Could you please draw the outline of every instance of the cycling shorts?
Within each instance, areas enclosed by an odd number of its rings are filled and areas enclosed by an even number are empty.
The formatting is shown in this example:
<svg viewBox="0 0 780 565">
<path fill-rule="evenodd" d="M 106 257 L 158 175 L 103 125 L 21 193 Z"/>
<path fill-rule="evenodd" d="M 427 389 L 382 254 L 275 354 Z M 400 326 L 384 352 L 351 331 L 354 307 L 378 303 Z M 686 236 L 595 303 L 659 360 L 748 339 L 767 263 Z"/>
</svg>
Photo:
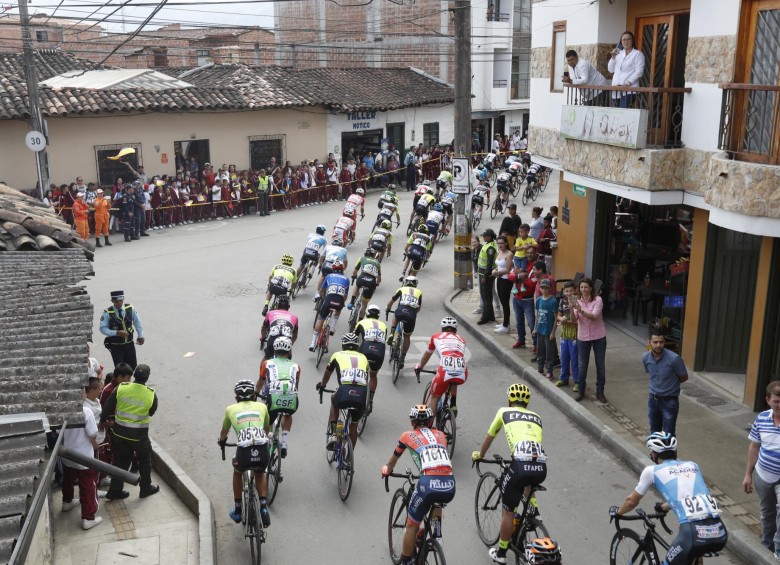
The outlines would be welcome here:
<svg viewBox="0 0 780 565">
<path fill-rule="evenodd" d="M 695 558 L 700 557 L 707 553 L 721 551 L 726 545 L 728 538 L 728 533 L 720 518 L 709 518 L 702 520 L 681 524 L 677 537 L 672 542 L 665 561 L 669 565 L 689 565 Z"/>
<path fill-rule="evenodd" d="M 449 503 L 454 499 L 456 488 L 455 480 L 453 475 L 422 475 L 419 480 L 409 498 L 407 522 L 415 526 L 420 524 L 434 503 Z"/>
<path fill-rule="evenodd" d="M 442 208 L 445 215 L 449 216 L 453 214 L 453 207 L 451 203 L 442 203 Z"/>
<path fill-rule="evenodd" d="M 379 252 L 384 252 L 387 246 L 387 241 L 385 240 L 376 240 L 372 239 L 370 245 L 371 248 Z"/>
<path fill-rule="evenodd" d="M 439 228 L 441 224 L 430 221 L 432 222 L 426 222 L 426 226 L 427 226 L 429 230 L 429 234 L 433 240 L 434 237 L 435 238 L 438 233 Z"/>
<path fill-rule="evenodd" d="M 484 199 L 483 197 L 478 195 L 474 195 L 471 200 L 472 206 L 472 208 L 476 206 L 482 206 L 484 203 Z"/>
<path fill-rule="evenodd" d="M 412 245 L 407 252 L 407 255 L 410 260 L 412 264 L 412 268 L 416 271 L 420 269 L 422 265 L 422 262 L 426 259 L 427 252 L 424 248 L 418 245 Z"/>
<path fill-rule="evenodd" d="M 439 367 L 436 374 L 433 379 L 431 385 L 431 394 L 434 396 L 439 397 L 443 396 L 450 385 L 459 385 L 464 384 L 468 376 L 468 369 L 466 369 L 460 373 L 448 373 L 441 367 Z"/>
<path fill-rule="evenodd" d="M 343 296 L 335 294 L 326 295 L 318 311 L 318 317 L 321 319 L 325 319 L 328 315 L 329 311 L 333 309 L 338 313 L 344 308 L 345 299 Z"/>
<path fill-rule="evenodd" d="M 416 317 L 418 310 L 408 306 L 398 306 L 396 310 L 395 315 L 397 321 L 403 321 L 404 325 L 404 334 L 412 334 L 415 328 L 416 321 Z"/>
<path fill-rule="evenodd" d="M 328 275 L 333 273 L 333 270 L 332 265 L 323 264 L 321 268 L 321 272 L 323 276 L 323 279 Z"/>
<path fill-rule="evenodd" d="M 504 477 L 501 485 L 502 499 L 502 506 L 506 511 L 514 512 L 520 502 L 525 487 L 539 485 L 546 479 L 547 473 L 547 469 L 546 462 L 512 460 L 509 468 Z"/>
<path fill-rule="evenodd" d="M 368 396 L 368 386 L 346 385 L 340 385 L 336 391 L 331 397 L 331 403 L 337 410 L 344 409 L 351 409 L 352 413 L 351 418 L 354 423 L 361 419 L 366 407 Z"/>
<path fill-rule="evenodd" d="M 356 282 L 356 286 L 359 288 L 364 288 L 363 294 L 363 298 L 366 300 L 371 299 L 377 286 L 377 281 L 374 276 L 363 273 L 358 275 Z"/>
<path fill-rule="evenodd" d="M 289 289 L 282 286 L 271 283 L 268 290 L 271 294 L 277 296 L 287 294 L 289 293 Z"/>
<path fill-rule="evenodd" d="M 383 342 L 373 341 L 363 341 L 359 348 L 359 352 L 365 355 L 369 364 L 370 371 L 378 372 L 381 368 L 383 364 L 385 356 L 385 345 Z"/>
<path fill-rule="evenodd" d="M 415 213 L 419 216 L 423 218 L 427 218 L 429 210 L 430 209 L 426 206 L 422 205 L 415 205 Z"/>
<path fill-rule="evenodd" d="M 263 445 L 256 445 L 245 447 L 237 447 L 235 455 L 232 460 L 234 472 L 241 473 L 247 470 L 252 469 L 259 473 L 265 473 L 269 460 L 269 448 L 267 443 Z"/>
<path fill-rule="evenodd" d="M 277 392 L 269 393 L 269 384 L 267 380 L 259 396 L 259 397 L 267 406 L 269 413 L 269 425 L 272 426 L 278 416 L 287 415 L 292 415 L 297 411 L 299 404 L 298 393 L 285 394 Z"/>
<path fill-rule="evenodd" d="M 498 191 L 502 193 L 506 193 L 510 190 L 508 184 L 504 183 L 499 184 L 497 183 L 496 187 Z"/>
<path fill-rule="evenodd" d="M 300 260 L 300 265 L 303 266 L 306 261 L 311 261 L 316 263 L 319 259 L 319 254 L 316 250 L 312 249 L 305 249 L 302 256 Z"/>
</svg>

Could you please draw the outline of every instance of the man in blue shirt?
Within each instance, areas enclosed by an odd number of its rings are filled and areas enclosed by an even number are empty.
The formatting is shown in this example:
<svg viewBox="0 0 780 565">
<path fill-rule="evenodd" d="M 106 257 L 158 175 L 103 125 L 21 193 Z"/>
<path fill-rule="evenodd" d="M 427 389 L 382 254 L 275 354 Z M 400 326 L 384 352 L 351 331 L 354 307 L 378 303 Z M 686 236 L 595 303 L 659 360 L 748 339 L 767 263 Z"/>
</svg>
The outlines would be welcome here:
<svg viewBox="0 0 780 565">
<path fill-rule="evenodd" d="M 642 361 L 644 367 L 650 378 L 649 387 L 648 413 L 650 433 L 662 431 L 675 436 L 676 424 L 679 408 L 680 384 L 688 380 L 687 370 L 683 361 L 678 354 L 665 349 L 665 339 L 659 326 L 655 325 L 651 328 L 649 341 L 651 349 L 643 354 Z"/>
<path fill-rule="evenodd" d="M 137 365 L 135 346 L 133 340 L 139 345 L 143 345 L 145 340 L 143 336 L 143 327 L 135 309 L 131 304 L 124 303 L 124 291 L 111 291 L 112 306 L 106 309 L 101 316 L 99 328 L 101 333 L 105 336 L 104 345 L 110 352 L 115 366 L 121 363 L 128 363 L 134 370 Z"/>
</svg>

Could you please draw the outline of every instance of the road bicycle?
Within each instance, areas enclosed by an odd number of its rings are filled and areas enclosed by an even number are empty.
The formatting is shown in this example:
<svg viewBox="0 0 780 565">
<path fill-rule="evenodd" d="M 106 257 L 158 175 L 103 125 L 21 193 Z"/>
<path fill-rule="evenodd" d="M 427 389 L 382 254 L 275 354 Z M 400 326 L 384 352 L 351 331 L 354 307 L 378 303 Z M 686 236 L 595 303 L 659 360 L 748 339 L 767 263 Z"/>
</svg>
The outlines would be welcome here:
<svg viewBox="0 0 780 565">
<path fill-rule="evenodd" d="M 315 366 L 318 368 L 324 354 L 328 352 L 329 339 L 331 334 L 330 327 L 331 321 L 335 313 L 335 309 L 331 308 L 328 314 L 322 323 L 315 345 L 315 353 L 316 361 Z M 315 310 L 319 311 L 319 306 L 322 300 L 320 296 L 316 304 Z M 316 323 L 316 316 L 315 317 L 315 325 Z"/>
<path fill-rule="evenodd" d="M 314 270 L 316 266 L 316 261 L 307 257 L 305 260 L 303 269 L 300 276 L 296 282 L 295 286 L 293 287 L 292 296 L 294 299 L 300 292 L 300 291 L 307 287 L 314 275 Z"/>
<path fill-rule="evenodd" d="M 524 174 L 518 173 L 512 175 L 512 181 L 510 184 L 510 191 L 513 198 L 517 197 L 520 192 L 521 187 L 524 181 Z"/>
<path fill-rule="evenodd" d="M 411 470 L 407 469 L 405 474 L 391 473 L 385 477 L 385 491 L 389 492 L 389 478 L 393 477 L 405 479 L 406 483 L 394 492 L 391 502 L 388 524 L 388 540 L 391 559 L 395 565 L 399 565 L 401 561 L 402 544 L 406 526 L 408 505 L 411 495 L 414 491 L 415 481 L 419 479 L 419 475 L 412 474 Z M 443 549 L 440 544 L 441 532 L 442 510 L 447 504 L 434 503 L 424 518 L 417 535 L 415 565 L 446 565 Z"/>
<path fill-rule="evenodd" d="M 506 206 L 508 205 L 508 193 L 500 193 L 495 196 L 496 197 L 490 209 L 490 215 L 491 219 L 495 219 L 498 216 L 503 214 Z"/>
<path fill-rule="evenodd" d="M 447 440 L 447 448 L 451 458 L 453 455 L 456 439 L 456 416 L 452 409 L 450 404 L 451 396 L 451 385 L 447 387 L 444 395 L 439 398 L 435 418 L 435 423 L 434 427 L 444 433 Z M 423 396 L 423 404 L 427 404 L 430 393 L 432 382 L 429 382 L 426 386 Z M 427 373 L 435 375 L 437 370 L 415 369 L 418 383 L 420 382 L 420 373 Z"/>
<path fill-rule="evenodd" d="M 282 459 L 280 451 L 281 417 L 291 414 L 283 411 L 277 411 L 277 416 L 275 420 L 272 424 L 269 447 L 269 463 L 267 469 L 267 480 L 268 484 L 267 493 L 267 504 L 270 507 L 274 501 L 280 484 L 283 482 L 283 478 L 281 469 L 282 463 Z"/>
<path fill-rule="evenodd" d="M 483 205 L 477 205 L 472 208 L 471 220 L 472 226 L 472 231 L 476 231 L 481 221 Z"/>
<path fill-rule="evenodd" d="M 503 510 L 501 502 L 501 486 L 510 467 L 512 460 L 506 460 L 495 454 L 493 460 L 481 459 L 474 462 L 477 472 L 480 477 L 477 485 L 475 497 L 475 517 L 479 536 L 483 543 L 489 547 L 494 545 L 498 542 Z M 522 565 L 529 563 L 524 554 L 526 546 L 533 539 L 549 537 L 549 533 L 544 525 L 536 507 L 531 505 L 529 501 L 538 492 L 547 491 L 545 487 L 538 485 L 532 488 L 529 498 L 522 497 L 522 512 L 519 505 L 515 511 L 514 522 L 514 530 L 508 546 L 515 555 L 515 564 Z M 501 476 L 489 471 L 483 473 L 480 468 L 480 464 L 495 464 L 501 466 Z"/>
<path fill-rule="evenodd" d="M 358 290 L 358 294 L 355 302 L 352 306 L 348 322 L 349 332 L 354 332 L 355 327 L 359 323 L 360 319 L 360 315 L 362 308 L 363 302 L 363 298 L 365 287 L 360 287 Z M 352 281 L 354 285 L 355 280 L 353 277 Z"/>
<path fill-rule="evenodd" d="M 249 539 L 252 563 L 258 565 L 261 563 L 261 556 L 262 544 L 265 543 L 266 537 L 260 516 L 260 503 L 258 494 L 256 488 L 255 471 L 251 469 L 242 472 L 242 507 L 241 522 L 245 527 L 245 538 Z M 236 447 L 236 443 L 220 443 L 221 452 L 223 462 L 225 459 L 225 447 Z"/>
<path fill-rule="evenodd" d="M 551 172 L 551 169 L 545 167 L 541 167 L 539 174 L 538 188 L 540 192 L 544 192 L 549 181 Z"/>
<path fill-rule="evenodd" d="M 667 513 L 661 507 L 661 503 L 656 503 L 653 514 L 647 514 L 642 508 L 637 508 L 634 515 L 611 516 L 610 521 L 615 521 L 616 533 L 611 541 L 610 550 L 610 565 L 660 565 L 662 561 L 659 556 L 656 546 L 656 542 L 665 550 L 669 551 L 670 545 L 656 532 L 654 520 L 658 520 L 669 535 L 673 534 L 672 530 L 666 524 L 664 519 Z M 646 533 L 642 537 L 634 530 L 627 528 L 621 528 L 620 521 L 642 521 Z M 701 557 L 715 557 L 720 555 L 716 552 L 709 552 Z M 693 563 L 702 563 L 699 559 Z"/>
<path fill-rule="evenodd" d="M 535 202 L 537 196 L 538 190 L 538 179 L 532 178 L 527 180 L 527 183 L 522 195 L 521 200 L 524 206 L 530 201 L 534 200 Z"/>
<path fill-rule="evenodd" d="M 329 450 L 326 443 L 326 459 L 330 465 L 335 461 L 337 465 L 339 495 L 342 501 L 346 501 L 350 493 L 354 474 L 354 447 L 348 431 L 352 420 L 352 408 L 339 409 L 339 417 L 333 430 L 329 422 L 326 431 L 326 442 L 329 442 L 331 437 L 335 437 L 334 450 Z M 337 391 L 321 388 L 319 392 L 321 405 L 324 393 L 332 394 Z"/>
<path fill-rule="evenodd" d="M 392 342 L 390 353 L 391 368 L 393 385 L 395 384 L 404 365 L 405 357 L 403 350 L 404 322 L 399 320 L 395 327 L 392 329 L 390 334 Z M 390 313 L 394 313 L 396 310 L 386 310 L 386 322 Z"/>
</svg>

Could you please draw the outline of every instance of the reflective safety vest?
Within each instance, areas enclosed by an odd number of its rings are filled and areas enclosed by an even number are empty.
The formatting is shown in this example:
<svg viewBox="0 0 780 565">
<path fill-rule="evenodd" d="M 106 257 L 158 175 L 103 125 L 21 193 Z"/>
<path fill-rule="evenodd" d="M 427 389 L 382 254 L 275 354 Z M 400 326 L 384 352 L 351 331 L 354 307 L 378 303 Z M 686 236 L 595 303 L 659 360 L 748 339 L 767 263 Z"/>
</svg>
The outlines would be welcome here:
<svg viewBox="0 0 780 565">
<path fill-rule="evenodd" d="M 149 412 L 153 404 L 155 394 L 154 390 L 143 384 L 137 383 L 121 383 L 117 389 L 117 399 L 115 419 L 116 423 L 128 428 L 139 429 L 148 429 L 151 419 Z"/>
<path fill-rule="evenodd" d="M 259 192 L 267 192 L 269 188 L 269 185 L 270 177 L 266 176 L 267 177 L 258 177 L 258 187 L 257 187 Z"/>
<path fill-rule="evenodd" d="M 133 319 L 134 307 L 130 304 L 122 304 L 123 317 L 120 317 L 119 313 L 113 305 L 106 309 L 105 312 L 108 316 L 108 329 L 116 331 L 123 330 L 129 333 L 127 337 L 116 336 L 106 337 L 104 341 L 105 345 L 114 344 L 125 344 L 133 341 L 134 332 Z"/>
<path fill-rule="evenodd" d="M 498 251 L 497 244 L 494 240 L 483 245 L 479 253 L 477 265 L 479 274 L 487 274 L 486 270 L 488 263 L 488 249 L 492 247 L 497 255 Z"/>
</svg>

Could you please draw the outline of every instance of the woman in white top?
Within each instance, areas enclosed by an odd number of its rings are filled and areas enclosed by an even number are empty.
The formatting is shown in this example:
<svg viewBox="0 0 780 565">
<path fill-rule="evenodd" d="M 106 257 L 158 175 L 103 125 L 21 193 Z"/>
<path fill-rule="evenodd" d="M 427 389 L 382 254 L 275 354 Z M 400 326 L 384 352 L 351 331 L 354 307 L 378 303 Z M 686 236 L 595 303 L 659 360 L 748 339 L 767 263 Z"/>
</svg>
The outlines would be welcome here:
<svg viewBox="0 0 780 565">
<path fill-rule="evenodd" d="M 640 80 L 644 74 L 645 60 L 644 54 L 634 48 L 635 43 L 633 33 L 627 31 L 622 34 L 620 44 L 622 49 L 616 47 L 611 53 L 611 57 L 608 63 L 608 70 L 613 73 L 612 86 L 638 87 Z M 619 91 L 612 91 L 613 105 L 628 109 L 632 103 L 635 96 L 633 93 L 623 93 Z"/>
<path fill-rule="evenodd" d="M 514 283 L 508 279 L 508 275 L 513 266 L 513 252 L 509 250 L 507 239 L 504 235 L 497 237 L 498 254 L 496 258 L 495 267 L 492 273 L 496 280 L 496 285 L 498 297 L 500 302 L 503 315 L 503 322 L 496 325 L 495 333 L 509 333 L 510 307 L 511 292 Z"/>
</svg>

